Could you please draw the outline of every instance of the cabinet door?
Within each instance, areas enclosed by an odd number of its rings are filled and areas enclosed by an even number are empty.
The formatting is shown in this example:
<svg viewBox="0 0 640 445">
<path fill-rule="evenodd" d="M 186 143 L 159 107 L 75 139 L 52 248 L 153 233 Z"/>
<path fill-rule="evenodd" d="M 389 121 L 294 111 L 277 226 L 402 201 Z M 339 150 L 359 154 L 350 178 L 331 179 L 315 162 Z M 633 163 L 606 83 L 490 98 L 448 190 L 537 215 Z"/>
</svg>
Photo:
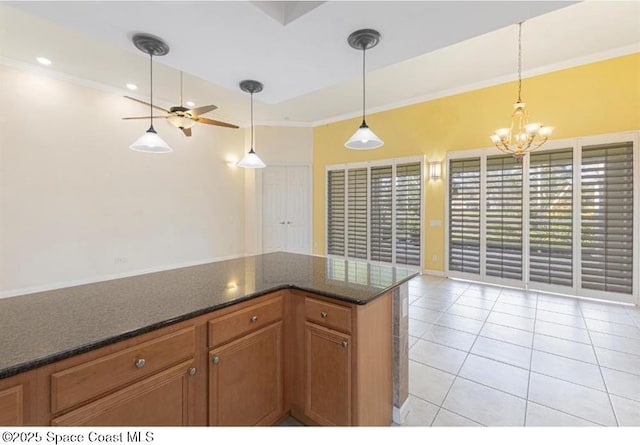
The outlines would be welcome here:
<svg viewBox="0 0 640 445">
<path fill-rule="evenodd" d="M 306 322 L 305 331 L 305 415 L 322 425 L 351 425 L 352 370 L 351 363 L 351 337 L 347 335 Z"/>
<path fill-rule="evenodd" d="M 190 401 L 188 396 L 190 383 L 193 378 L 190 374 L 193 366 L 193 361 L 189 361 L 158 373 L 146 379 L 128 386 L 118 391 L 54 419 L 51 425 L 58 426 L 185 426 L 189 424 Z"/>
<path fill-rule="evenodd" d="M 19 426 L 24 425 L 24 417 L 23 412 L 24 400 L 23 385 L 17 385 L 0 391 L 0 426 Z"/>
<path fill-rule="evenodd" d="M 210 425 L 240 426 L 255 425 L 270 425 L 282 415 L 283 405 L 283 383 L 282 322 L 278 322 L 211 351 L 209 366 L 209 409 Z"/>
</svg>

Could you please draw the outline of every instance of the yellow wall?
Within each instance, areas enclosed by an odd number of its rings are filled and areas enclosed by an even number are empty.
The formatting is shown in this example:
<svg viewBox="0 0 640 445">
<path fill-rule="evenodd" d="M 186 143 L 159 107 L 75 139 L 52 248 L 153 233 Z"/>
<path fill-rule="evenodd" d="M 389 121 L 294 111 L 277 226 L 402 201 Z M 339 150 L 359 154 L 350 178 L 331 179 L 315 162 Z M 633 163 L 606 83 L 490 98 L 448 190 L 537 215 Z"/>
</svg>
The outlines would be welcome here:
<svg viewBox="0 0 640 445">
<path fill-rule="evenodd" d="M 356 118 L 320 126 L 314 128 L 314 151 L 313 158 L 314 180 L 313 219 L 314 253 L 325 254 L 325 167 L 332 164 L 420 155 L 425 154 L 427 159 L 445 159 L 446 151 L 486 147 L 490 147 L 489 135 L 497 128 L 508 126 L 510 114 L 517 90 L 517 83 L 512 82 L 374 114 L 367 116 L 367 123 L 386 144 L 380 149 L 368 151 L 346 150 L 343 145 L 361 122 Z M 530 121 L 541 121 L 556 128 L 552 137 L 558 139 L 640 129 L 640 53 L 629 55 L 529 78 L 523 80 L 523 101 L 527 102 Z M 444 189 L 447 173 L 443 171 L 444 180 L 425 182 L 425 214 L 424 269 L 444 271 Z M 429 227 L 428 220 L 439 219 L 443 225 L 439 227 Z M 435 254 L 438 261 L 431 260 Z"/>
</svg>

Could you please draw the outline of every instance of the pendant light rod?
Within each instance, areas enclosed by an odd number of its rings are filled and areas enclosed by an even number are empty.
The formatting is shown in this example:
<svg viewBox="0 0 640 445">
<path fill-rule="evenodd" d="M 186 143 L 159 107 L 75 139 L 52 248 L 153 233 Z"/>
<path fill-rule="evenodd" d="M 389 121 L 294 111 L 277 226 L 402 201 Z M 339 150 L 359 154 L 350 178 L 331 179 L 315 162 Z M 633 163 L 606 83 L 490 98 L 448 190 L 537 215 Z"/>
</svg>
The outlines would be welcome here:
<svg viewBox="0 0 640 445">
<path fill-rule="evenodd" d="M 375 47 L 378 43 L 381 37 L 378 31 L 371 29 L 361 29 L 350 34 L 347 41 L 352 48 L 362 51 L 362 123 L 358 129 L 350 139 L 345 144 L 346 148 L 358 150 L 363 150 L 374 149 L 380 147 L 384 144 L 382 140 L 370 130 L 366 122 L 366 50 Z"/>
<path fill-rule="evenodd" d="M 153 127 L 153 53 L 151 52 L 149 53 L 150 57 L 150 93 L 151 91 L 150 98 L 150 130 L 151 130 L 155 131 Z"/>
<path fill-rule="evenodd" d="M 132 150 L 150 153 L 167 153 L 173 151 L 171 147 L 164 141 L 159 136 L 153 126 L 153 57 L 165 55 L 169 52 L 169 46 L 161 39 L 153 35 L 140 33 L 133 35 L 132 40 L 135 46 L 141 51 L 149 55 L 150 85 L 150 126 L 146 133 L 136 140 L 130 147 Z"/>
<path fill-rule="evenodd" d="M 253 101 L 253 94 L 261 92 L 263 88 L 263 84 L 254 80 L 243 80 L 239 85 L 242 91 L 250 93 L 250 121 L 251 127 L 250 132 L 251 136 L 250 143 L 250 150 L 245 156 L 237 165 L 244 168 L 263 168 L 266 166 L 254 151 L 254 124 Z"/>
<path fill-rule="evenodd" d="M 363 46 L 362 51 L 362 117 L 363 123 L 365 123 L 366 96 L 366 78 L 365 74 L 366 72 L 365 68 L 366 62 L 366 50 Z"/>
</svg>

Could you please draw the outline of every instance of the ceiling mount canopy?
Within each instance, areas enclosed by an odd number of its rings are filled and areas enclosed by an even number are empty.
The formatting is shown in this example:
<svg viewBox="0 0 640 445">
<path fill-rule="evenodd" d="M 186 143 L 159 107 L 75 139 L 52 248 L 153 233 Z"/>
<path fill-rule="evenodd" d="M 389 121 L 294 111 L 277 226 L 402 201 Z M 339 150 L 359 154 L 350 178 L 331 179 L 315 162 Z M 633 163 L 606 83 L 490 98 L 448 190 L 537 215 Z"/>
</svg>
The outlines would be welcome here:
<svg viewBox="0 0 640 445">
<path fill-rule="evenodd" d="M 134 35 L 132 39 L 135 46 L 143 52 L 149 55 L 150 59 L 150 126 L 148 130 L 129 147 L 133 150 L 150 153 L 167 153 L 174 150 L 158 135 L 153 126 L 153 57 L 166 55 L 169 51 L 169 46 L 161 39 L 150 34 L 139 33 Z"/>
<path fill-rule="evenodd" d="M 366 122 L 366 78 L 365 74 L 366 70 L 366 50 L 373 48 L 378 44 L 381 38 L 381 34 L 377 31 L 373 29 L 360 29 L 350 34 L 348 38 L 348 42 L 351 47 L 358 50 L 362 50 L 363 57 L 362 66 L 362 122 L 360 126 L 350 139 L 345 143 L 345 147 L 356 150 L 364 150 L 373 149 L 381 147 L 384 143 L 368 126 Z"/>
<path fill-rule="evenodd" d="M 242 80 L 239 85 L 241 90 L 250 94 L 251 100 L 251 141 L 250 150 L 237 165 L 244 168 L 263 168 L 267 166 L 257 155 L 254 150 L 254 134 L 253 111 L 253 94 L 261 92 L 263 89 L 263 85 L 261 82 L 253 80 Z"/>
</svg>

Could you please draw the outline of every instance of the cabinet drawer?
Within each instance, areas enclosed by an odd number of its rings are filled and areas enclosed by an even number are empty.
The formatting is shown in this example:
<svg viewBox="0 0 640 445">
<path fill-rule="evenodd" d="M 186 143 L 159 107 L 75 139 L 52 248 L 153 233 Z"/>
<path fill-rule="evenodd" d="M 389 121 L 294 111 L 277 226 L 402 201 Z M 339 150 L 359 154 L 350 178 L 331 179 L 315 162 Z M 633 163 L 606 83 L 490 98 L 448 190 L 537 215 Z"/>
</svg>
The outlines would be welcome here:
<svg viewBox="0 0 640 445">
<path fill-rule="evenodd" d="M 195 346 L 195 329 L 190 327 L 122 351 L 55 373 L 51 375 L 51 412 L 56 413 L 150 375 L 174 364 L 179 363 L 194 356 Z"/>
<path fill-rule="evenodd" d="M 306 296 L 305 301 L 305 314 L 307 319 L 319 325 L 324 326 L 347 333 L 351 333 L 351 309 L 347 307 L 338 305 L 312 298 Z"/>
<path fill-rule="evenodd" d="M 250 306 L 246 308 L 209 321 L 209 347 L 213 348 L 234 339 L 261 328 L 283 318 L 283 299 L 282 294 L 278 296 L 267 301 Z"/>
</svg>

